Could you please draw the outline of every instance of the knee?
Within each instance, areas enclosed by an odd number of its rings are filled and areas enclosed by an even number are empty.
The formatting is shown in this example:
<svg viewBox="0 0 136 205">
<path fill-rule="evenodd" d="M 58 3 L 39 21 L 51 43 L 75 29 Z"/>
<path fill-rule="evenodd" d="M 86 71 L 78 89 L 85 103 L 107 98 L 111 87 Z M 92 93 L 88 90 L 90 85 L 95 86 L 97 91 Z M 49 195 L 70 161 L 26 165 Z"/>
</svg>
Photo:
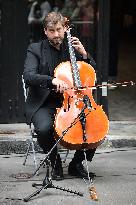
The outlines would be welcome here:
<svg viewBox="0 0 136 205">
<path fill-rule="evenodd" d="M 51 128 L 47 126 L 48 127 L 44 126 L 39 126 L 39 127 L 35 129 L 37 130 L 35 130 L 39 137 L 40 136 L 43 137 L 41 136 L 45 137 L 46 136 L 47 138 L 50 132 L 51 132 Z"/>
</svg>

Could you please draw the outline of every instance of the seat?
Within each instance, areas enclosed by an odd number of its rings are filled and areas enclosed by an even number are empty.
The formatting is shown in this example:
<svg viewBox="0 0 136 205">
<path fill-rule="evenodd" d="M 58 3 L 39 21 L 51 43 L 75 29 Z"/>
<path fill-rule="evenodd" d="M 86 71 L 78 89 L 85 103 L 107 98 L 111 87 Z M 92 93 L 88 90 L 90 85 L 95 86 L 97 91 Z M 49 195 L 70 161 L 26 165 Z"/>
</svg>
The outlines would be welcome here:
<svg viewBox="0 0 136 205">
<path fill-rule="evenodd" d="M 24 165 L 26 165 L 26 161 L 31 150 L 32 150 L 33 155 L 33 159 L 35 167 L 35 169 L 37 169 L 37 165 L 36 154 L 34 142 L 34 139 L 37 139 L 37 134 L 35 133 L 33 124 L 31 124 L 33 123 L 29 124 L 30 132 L 29 138 L 27 140 L 27 150 L 25 154 L 25 158 L 23 164 Z M 22 80 L 24 94 L 25 100 L 25 103 L 27 98 L 28 92 L 28 88 L 27 90 L 25 84 L 24 79 L 22 74 Z"/>
<path fill-rule="evenodd" d="M 37 169 L 38 165 L 37 167 L 36 153 L 35 148 L 35 144 L 34 142 L 36 138 L 37 140 L 37 134 L 35 132 L 34 127 L 32 122 L 29 126 L 30 130 L 30 135 L 28 139 L 27 140 L 27 150 L 25 154 L 25 158 L 23 164 L 24 165 L 26 165 L 26 163 L 28 156 L 30 152 L 31 151 L 32 151 L 34 164 L 35 165 L 35 169 Z M 63 153 L 65 153 L 63 158 L 62 162 L 65 163 L 68 155 L 69 154 L 69 150 L 68 149 L 64 149 L 60 146 L 58 146 L 58 150 L 60 154 Z M 24 94 L 25 100 L 26 103 L 27 96 L 29 91 L 29 88 L 26 88 L 23 76 L 22 74 L 22 80 Z"/>
</svg>

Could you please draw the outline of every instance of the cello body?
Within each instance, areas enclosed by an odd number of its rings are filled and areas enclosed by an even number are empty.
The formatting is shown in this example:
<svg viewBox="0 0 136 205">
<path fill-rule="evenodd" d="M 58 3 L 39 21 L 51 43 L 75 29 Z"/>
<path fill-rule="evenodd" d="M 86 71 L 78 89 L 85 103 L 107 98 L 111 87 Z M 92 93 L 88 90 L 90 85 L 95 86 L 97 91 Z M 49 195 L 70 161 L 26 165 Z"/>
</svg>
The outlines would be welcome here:
<svg viewBox="0 0 136 205">
<path fill-rule="evenodd" d="M 101 144 L 104 140 L 108 131 L 109 126 L 109 122 L 107 116 L 103 110 L 101 105 L 97 105 L 93 98 L 92 91 L 91 87 L 95 86 L 96 75 L 93 67 L 89 64 L 82 61 L 76 61 L 77 65 L 81 83 L 83 88 L 85 87 L 85 89 L 72 89 L 66 90 L 63 94 L 64 99 L 62 108 L 57 109 L 57 113 L 55 117 L 55 125 L 56 137 L 61 136 L 64 131 L 68 129 L 68 130 L 65 134 L 60 142 L 63 146 L 69 149 L 91 149 L 95 148 Z M 70 88 L 74 88 L 75 86 L 73 75 L 72 66 L 70 61 L 61 63 L 57 66 L 54 73 L 54 77 L 64 81 L 68 84 Z M 85 120 L 85 128 L 83 131 L 83 127 L 79 117 L 80 114 L 85 105 L 83 101 L 84 96 L 88 96 L 87 97 L 91 106 L 84 108 Z M 86 136 L 86 140 L 84 140 L 84 133 Z"/>
</svg>

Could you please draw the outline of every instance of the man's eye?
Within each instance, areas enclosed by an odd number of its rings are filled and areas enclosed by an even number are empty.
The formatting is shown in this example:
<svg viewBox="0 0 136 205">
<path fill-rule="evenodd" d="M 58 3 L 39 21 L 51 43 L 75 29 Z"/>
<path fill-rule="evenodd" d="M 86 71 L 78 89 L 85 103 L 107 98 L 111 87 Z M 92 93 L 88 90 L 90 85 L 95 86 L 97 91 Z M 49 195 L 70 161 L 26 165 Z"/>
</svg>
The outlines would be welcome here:
<svg viewBox="0 0 136 205">
<path fill-rule="evenodd" d="M 55 31 L 51 29 L 48 31 L 52 32 Z"/>
</svg>

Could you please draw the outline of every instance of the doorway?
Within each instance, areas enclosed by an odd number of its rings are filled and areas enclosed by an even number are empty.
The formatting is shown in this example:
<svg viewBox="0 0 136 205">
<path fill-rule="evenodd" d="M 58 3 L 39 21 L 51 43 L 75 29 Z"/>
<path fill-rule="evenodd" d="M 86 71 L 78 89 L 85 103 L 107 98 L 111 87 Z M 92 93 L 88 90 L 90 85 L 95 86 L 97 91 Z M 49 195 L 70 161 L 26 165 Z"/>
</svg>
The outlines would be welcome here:
<svg viewBox="0 0 136 205">
<path fill-rule="evenodd" d="M 133 1 L 129 1 L 131 2 L 127 2 L 127 10 L 124 10 L 128 13 L 123 14 L 122 28 L 118 46 L 118 51 L 117 55 L 118 55 L 117 69 L 116 82 L 127 82 L 131 81 L 136 83 L 136 71 L 135 73 L 136 65 L 136 37 L 135 39 L 136 33 L 136 17 L 134 13 L 132 12 L 134 11 L 136 7 L 136 3 Z M 114 89 L 109 89 L 108 97 L 109 103 L 109 116 L 110 120 L 117 121 L 135 121 L 136 119 L 136 112 L 135 114 L 136 106 L 136 86 L 128 86 L 126 87 L 117 87 Z"/>
</svg>

